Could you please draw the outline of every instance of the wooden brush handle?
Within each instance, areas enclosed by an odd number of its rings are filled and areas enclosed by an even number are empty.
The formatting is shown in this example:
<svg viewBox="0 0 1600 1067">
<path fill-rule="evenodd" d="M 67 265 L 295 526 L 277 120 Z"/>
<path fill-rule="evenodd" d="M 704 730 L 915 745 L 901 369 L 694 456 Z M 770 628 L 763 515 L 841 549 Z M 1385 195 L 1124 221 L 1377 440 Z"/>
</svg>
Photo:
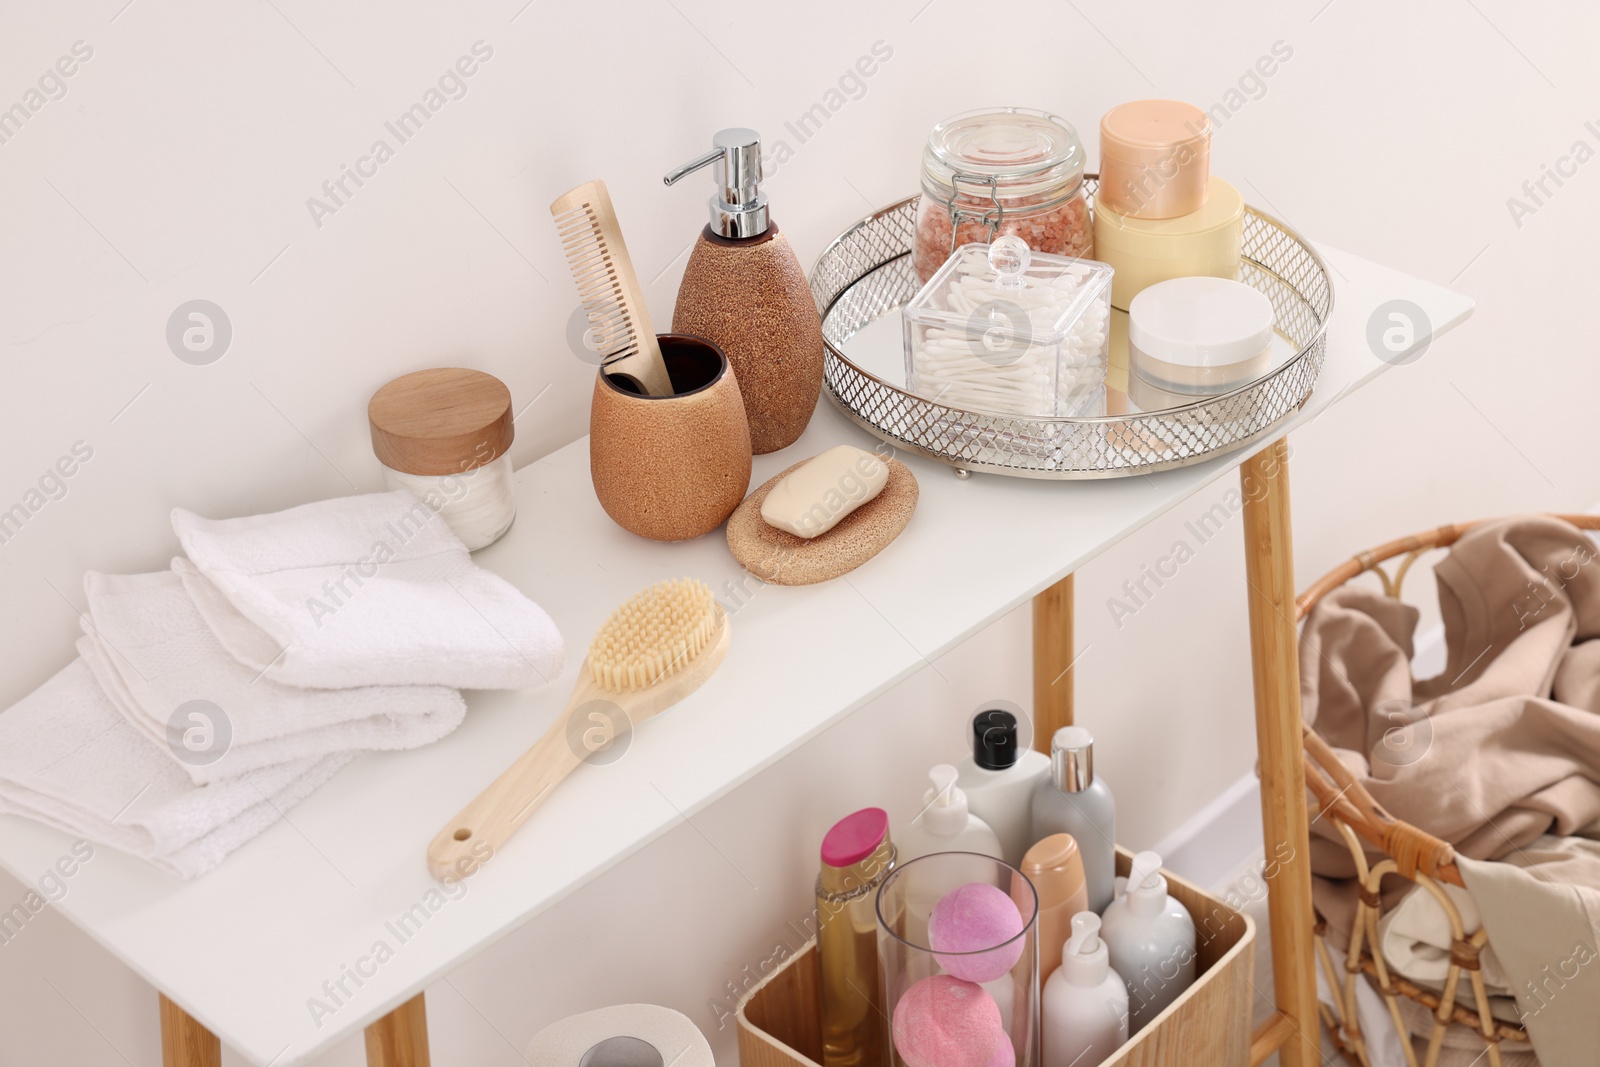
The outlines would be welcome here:
<svg viewBox="0 0 1600 1067">
<path fill-rule="evenodd" d="M 542 737 L 469 804 L 435 837 L 428 849 L 430 871 L 436 878 L 463 877 L 497 852 L 528 817 L 583 761 L 568 737 L 573 718 L 594 695 L 592 686 L 585 683 Z"/>
<path fill-rule="evenodd" d="M 631 729 L 681 701 L 704 683 L 724 660 L 729 642 L 730 624 L 718 606 L 719 629 L 705 649 L 674 673 L 647 688 L 623 692 L 606 691 L 592 681 L 587 659 L 580 669 L 580 679 L 566 707 L 541 738 L 435 836 L 428 849 L 429 870 L 437 878 L 462 878 L 492 857 L 560 783 L 574 771 L 597 746 L 587 743 L 587 729 Z"/>
</svg>

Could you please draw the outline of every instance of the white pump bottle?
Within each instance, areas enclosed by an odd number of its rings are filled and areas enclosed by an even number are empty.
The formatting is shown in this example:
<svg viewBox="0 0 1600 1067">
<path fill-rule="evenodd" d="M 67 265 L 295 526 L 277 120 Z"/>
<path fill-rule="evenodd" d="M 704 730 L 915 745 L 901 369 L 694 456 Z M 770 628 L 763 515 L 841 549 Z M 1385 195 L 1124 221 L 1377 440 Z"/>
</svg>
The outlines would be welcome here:
<svg viewBox="0 0 1600 1067">
<path fill-rule="evenodd" d="M 1162 860 L 1157 853 L 1146 851 L 1134 855 L 1125 892 L 1104 911 L 1102 935 L 1108 947 L 1112 966 L 1128 984 L 1131 1030 L 1135 1035 L 1195 981 L 1197 964 L 1195 925 L 1187 910 L 1168 894 L 1167 881 L 1160 872 Z"/>
<path fill-rule="evenodd" d="M 928 772 L 932 786 L 924 795 L 922 811 L 906 828 L 896 833 L 897 865 L 901 866 L 916 858 L 934 853 L 955 851 L 979 853 L 1001 859 L 1001 845 L 993 830 L 981 819 L 970 813 L 965 792 L 956 785 L 958 773 L 954 766 L 941 763 Z"/>
<path fill-rule="evenodd" d="M 1097 1067 L 1129 1038 L 1128 995 L 1124 981 L 1111 967 L 1105 942 L 1100 939 L 1101 919 L 1091 912 L 1081 912 L 1072 918 L 1072 935 L 1065 943 L 1061 963 L 1047 981 L 1042 994 L 1041 1067 Z"/>
</svg>

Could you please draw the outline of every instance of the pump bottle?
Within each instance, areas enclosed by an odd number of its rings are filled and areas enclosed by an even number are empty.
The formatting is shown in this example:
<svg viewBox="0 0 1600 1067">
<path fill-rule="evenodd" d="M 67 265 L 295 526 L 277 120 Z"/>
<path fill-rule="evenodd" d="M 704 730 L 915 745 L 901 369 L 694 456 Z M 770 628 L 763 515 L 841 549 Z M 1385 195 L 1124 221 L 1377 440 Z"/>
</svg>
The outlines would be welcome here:
<svg viewBox="0 0 1600 1067">
<path fill-rule="evenodd" d="M 1125 892 L 1104 911 L 1102 936 L 1108 947 L 1111 964 L 1127 983 L 1131 1032 L 1137 1033 L 1194 982 L 1197 970 L 1196 929 L 1187 909 L 1169 895 L 1158 854 L 1147 851 L 1134 855 Z"/>
<path fill-rule="evenodd" d="M 921 810 L 908 826 L 896 834 L 899 863 L 903 865 L 919 857 L 935 853 L 956 851 L 980 853 L 997 859 L 1002 858 L 1000 844 L 992 829 L 981 819 L 970 814 L 967 795 L 957 786 L 958 772 L 954 766 L 942 764 L 931 768 L 929 775 L 932 785 L 924 794 Z"/>
<path fill-rule="evenodd" d="M 668 186 L 701 167 L 712 166 L 718 192 L 709 199 L 710 222 L 695 243 L 680 284 L 673 319 L 673 332 L 706 338 L 721 348 L 734 372 L 747 413 L 753 453 L 764 454 L 788 446 L 802 434 L 814 411 L 820 393 L 824 351 L 820 317 L 806 275 L 789 243 L 769 215 L 766 195 L 762 190 L 761 141 L 754 129 L 730 128 L 716 133 L 711 151 L 664 176 Z"/>
<path fill-rule="evenodd" d="M 1045 983 L 1041 998 L 1041 1056 L 1043 1067 L 1097 1067 L 1129 1038 L 1128 995 L 1123 979 L 1111 968 L 1106 944 L 1100 939 L 1101 919 L 1085 911 L 1072 918 L 1072 936 L 1063 944 L 1061 964 Z"/>
</svg>

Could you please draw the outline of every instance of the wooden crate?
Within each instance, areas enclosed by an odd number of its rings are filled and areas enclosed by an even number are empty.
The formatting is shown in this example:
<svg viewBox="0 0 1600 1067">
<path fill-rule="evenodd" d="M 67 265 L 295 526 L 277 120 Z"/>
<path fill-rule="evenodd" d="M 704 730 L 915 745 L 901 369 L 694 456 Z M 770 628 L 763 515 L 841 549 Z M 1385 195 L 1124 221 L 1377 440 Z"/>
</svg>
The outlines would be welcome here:
<svg viewBox="0 0 1600 1067">
<path fill-rule="evenodd" d="M 1196 924 L 1199 978 L 1189 989 L 1105 1063 L 1105 1067 L 1245 1067 L 1249 1063 L 1255 934 L 1254 921 L 1169 872 L 1165 872 L 1170 894 L 1187 908 Z M 738 1011 L 740 1067 L 820 1067 L 821 1043 L 819 976 L 814 940 L 748 994 Z M 1132 854 L 1118 848 L 1117 873 L 1126 876 Z"/>
</svg>

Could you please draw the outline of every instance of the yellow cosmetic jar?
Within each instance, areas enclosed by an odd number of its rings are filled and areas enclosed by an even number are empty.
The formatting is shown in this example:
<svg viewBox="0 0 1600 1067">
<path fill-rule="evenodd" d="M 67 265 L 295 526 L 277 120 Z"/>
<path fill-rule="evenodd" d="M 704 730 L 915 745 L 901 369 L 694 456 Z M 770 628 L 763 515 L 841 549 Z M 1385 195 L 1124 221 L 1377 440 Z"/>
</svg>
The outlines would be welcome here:
<svg viewBox="0 0 1600 1067">
<path fill-rule="evenodd" d="M 1239 267 L 1244 205 L 1240 193 L 1226 181 L 1213 177 L 1209 179 L 1205 203 L 1199 210 L 1176 218 L 1150 219 L 1128 217 L 1107 206 L 1098 194 L 1094 204 L 1095 258 L 1114 267 L 1111 298 L 1113 307 L 1126 311 L 1135 295 L 1150 285 L 1176 277 L 1207 276 L 1236 279 Z"/>
</svg>

